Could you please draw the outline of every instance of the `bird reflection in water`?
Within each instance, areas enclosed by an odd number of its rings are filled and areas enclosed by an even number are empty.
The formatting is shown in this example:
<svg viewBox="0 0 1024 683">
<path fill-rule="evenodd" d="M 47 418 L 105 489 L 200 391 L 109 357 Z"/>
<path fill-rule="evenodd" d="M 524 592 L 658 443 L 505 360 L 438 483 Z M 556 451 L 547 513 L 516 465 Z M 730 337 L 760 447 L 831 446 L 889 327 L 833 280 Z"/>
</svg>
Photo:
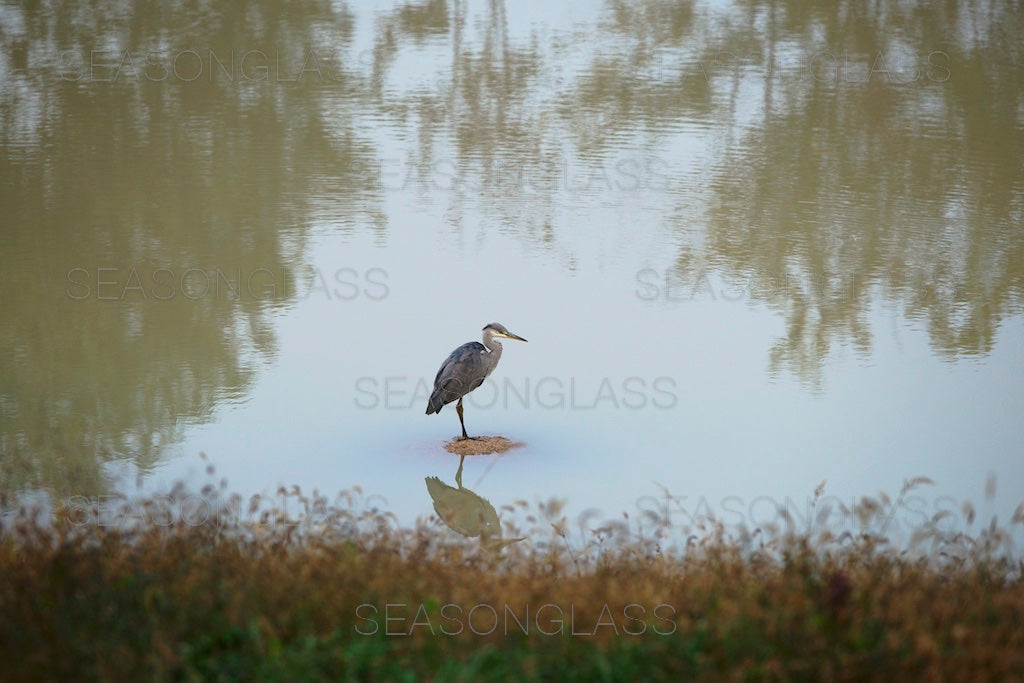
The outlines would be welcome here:
<svg viewBox="0 0 1024 683">
<path fill-rule="evenodd" d="M 463 487 L 462 476 L 465 455 L 462 455 L 455 479 L 457 488 L 446 484 L 437 477 L 426 477 L 425 482 L 433 503 L 434 510 L 442 521 L 452 530 L 466 537 L 479 537 L 483 548 L 494 551 L 499 551 L 506 546 L 525 539 L 524 538 L 502 539 L 501 525 L 496 511 L 491 503 L 471 490 Z"/>
</svg>

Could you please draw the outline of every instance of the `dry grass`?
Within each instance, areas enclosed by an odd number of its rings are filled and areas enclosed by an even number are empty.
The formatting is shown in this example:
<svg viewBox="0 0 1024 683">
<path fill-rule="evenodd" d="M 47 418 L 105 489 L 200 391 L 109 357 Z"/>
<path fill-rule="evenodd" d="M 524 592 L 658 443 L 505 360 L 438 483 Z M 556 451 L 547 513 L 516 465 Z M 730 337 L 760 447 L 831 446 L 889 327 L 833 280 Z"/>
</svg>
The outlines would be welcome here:
<svg viewBox="0 0 1024 683">
<path fill-rule="evenodd" d="M 497 552 L 446 532 L 434 517 L 402 529 L 389 514 L 365 509 L 358 487 L 331 500 L 282 489 L 274 505 L 259 499 L 245 500 L 208 487 L 200 500 L 179 489 L 167 497 L 128 504 L 133 514 L 112 518 L 101 510 L 60 508 L 47 520 L 26 510 L 5 517 L 0 541 L 0 679 L 313 680 L 417 679 L 470 680 L 566 679 L 1013 680 L 1024 678 L 1024 587 L 1008 532 L 992 525 L 973 537 L 924 527 L 908 548 L 890 549 L 877 533 L 894 501 L 866 499 L 853 511 L 863 523 L 857 533 L 837 538 L 827 530 L 761 529 L 732 533 L 712 520 L 702 529 L 677 529 L 663 519 L 567 520 L 558 500 L 533 506 L 523 502 L 501 508 L 505 537 L 528 537 Z M 281 513 L 283 498 L 303 516 L 292 520 Z"/>
</svg>

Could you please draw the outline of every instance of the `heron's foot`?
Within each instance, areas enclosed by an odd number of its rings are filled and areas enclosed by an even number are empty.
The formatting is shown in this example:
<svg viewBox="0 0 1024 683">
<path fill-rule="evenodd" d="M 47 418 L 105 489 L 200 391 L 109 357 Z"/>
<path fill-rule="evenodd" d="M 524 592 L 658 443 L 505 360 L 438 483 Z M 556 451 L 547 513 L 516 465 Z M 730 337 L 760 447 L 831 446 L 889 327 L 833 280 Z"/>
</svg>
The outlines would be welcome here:
<svg viewBox="0 0 1024 683">
<path fill-rule="evenodd" d="M 457 436 L 455 440 L 460 441 L 468 440 L 477 441 L 481 437 L 472 437 L 467 435 Z"/>
</svg>

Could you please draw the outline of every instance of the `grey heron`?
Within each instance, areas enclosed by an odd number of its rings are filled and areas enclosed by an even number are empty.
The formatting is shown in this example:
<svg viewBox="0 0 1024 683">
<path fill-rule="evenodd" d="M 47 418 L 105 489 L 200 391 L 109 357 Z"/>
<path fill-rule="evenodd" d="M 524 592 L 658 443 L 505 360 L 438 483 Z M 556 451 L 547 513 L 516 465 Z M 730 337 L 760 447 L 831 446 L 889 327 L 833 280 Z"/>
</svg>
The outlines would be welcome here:
<svg viewBox="0 0 1024 683">
<path fill-rule="evenodd" d="M 463 413 L 463 397 L 480 386 L 484 380 L 495 368 L 502 354 L 502 346 L 497 340 L 501 338 L 510 339 L 526 342 L 527 340 L 510 332 L 500 323 L 492 323 L 484 326 L 482 337 L 483 343 L 473 341 L 462 345 L 455 349 L 442 364 L 436 376 L 433 390 L 427 405 L 426 414 L 439 413 L 443 406 L 458 399 L 456 409 L 462 428 L 462 438 L 469 438 L 464 424 Z"/>
</svg>

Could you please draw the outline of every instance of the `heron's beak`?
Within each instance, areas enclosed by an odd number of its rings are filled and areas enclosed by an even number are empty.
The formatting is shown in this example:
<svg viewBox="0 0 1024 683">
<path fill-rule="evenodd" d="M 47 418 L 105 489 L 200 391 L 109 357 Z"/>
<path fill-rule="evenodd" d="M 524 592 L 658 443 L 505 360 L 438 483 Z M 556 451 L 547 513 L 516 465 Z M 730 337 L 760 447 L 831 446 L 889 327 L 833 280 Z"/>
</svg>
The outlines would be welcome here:
<svg viewBox="0 0 1024 683">
<path fill-rule="evenodd" d="M 527 342 L 526 339 L 514 334 L 510 332 L 506 334 L 501 334 L 497 336 L 525 342 Z"/>
</svg>

